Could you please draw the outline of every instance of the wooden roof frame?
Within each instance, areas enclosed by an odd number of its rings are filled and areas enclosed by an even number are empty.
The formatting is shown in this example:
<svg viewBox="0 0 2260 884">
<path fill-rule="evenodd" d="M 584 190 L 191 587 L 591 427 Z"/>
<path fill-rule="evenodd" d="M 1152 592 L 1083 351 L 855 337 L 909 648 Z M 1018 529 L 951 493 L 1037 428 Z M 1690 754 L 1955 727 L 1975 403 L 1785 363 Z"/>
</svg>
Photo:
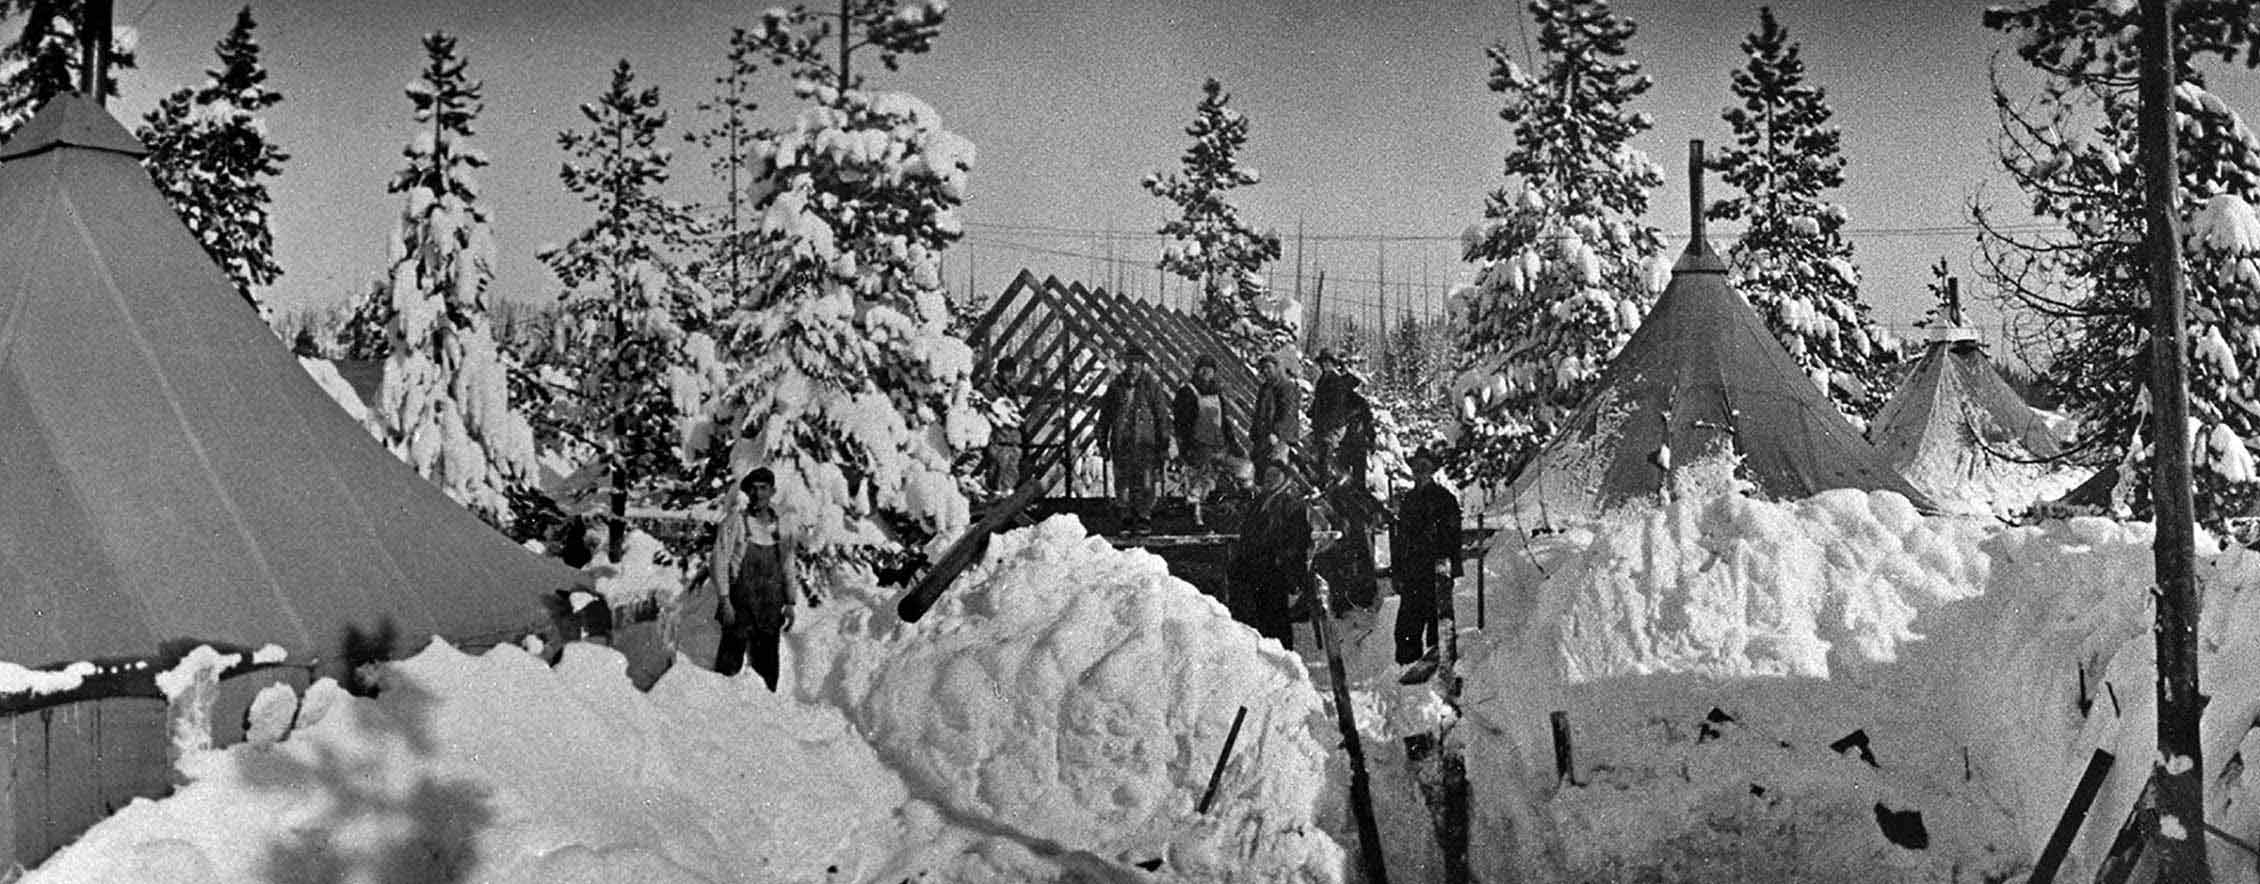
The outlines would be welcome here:
<svg viewBox="0 0 2260 884">
<path fill-rule="evenodd" d="M 1222 384 L 1225 413 L 1245 441 L 1259 379 L 1222 338 L 1188 313 L 1050 276 L 1040 280 L 1023 269 L 972 328 L 968 342 L 987 363 L 1012 355 L 1032 396 L 1023 424 L 1024 474 L 1039 475 L 1053 467 L 1072 464 L 1075 453 L 1104 452 L 1098 436 L 1099 398 L 1127 350 L 1134 345 L 1145 349 L 1166 389 L 1173 393 L 1192 377 L 1195 363 L 1202 355 L 1214 358 Z"/>
</svg>

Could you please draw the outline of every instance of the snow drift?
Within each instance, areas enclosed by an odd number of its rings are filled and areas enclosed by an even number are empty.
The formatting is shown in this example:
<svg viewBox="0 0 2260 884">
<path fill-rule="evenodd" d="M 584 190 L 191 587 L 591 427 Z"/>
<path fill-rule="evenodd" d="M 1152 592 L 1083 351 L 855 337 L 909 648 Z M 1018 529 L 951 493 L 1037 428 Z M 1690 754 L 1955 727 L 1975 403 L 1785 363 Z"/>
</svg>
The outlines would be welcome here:
<svg viewBox="0 0 2260 884">
<path fill-rule="evenodd" d="M 952 815 L 982 820 L 1017 837 L 1073 845 L 1132 864 L 1163 859 L 1171 873 L 1201 881 L 1334 880 L 1339 874 L 1341 849 L 1314 823 L 1325 789 L 1331 724 L 1300 660 L 1231 619 L 1221 604 L 1168 574 L 1164 561 L 1143 551 L 1116 551 L 1069 516 L 996 537 L 988 555 L 919 624 L 903 625 L 892 615 L 892 600 L 866 585 L 795 639 L 801 693 L 844 710 L 890 765 Z M 1194 812 L 1238 707 L 1248 715 L 1209 815 Z"/>
<path fill-rule="evenodd" d="M 2082 830 L 2062 879 L 2084 881 L 2130 811 L 2153 762 L 2149 527 L 2089 518 L 2011 529 L 1993 520 L 1919 516 L 1895 493 L 1838 490 L 1789 504 L 1714 494 L 1625 511 L 1548 536 L 1497 543 L 1487 561 L 1499 628 L 1469 640 L 1468 768 L 1475 781 L 1476 855 L 1506 868 L 1547 869 L 1534 880 L 1940 881 L 2012 879 L 2029 871 L 2094 748 L 2120 759 Z M 2260 555 L 2201 548 L 2207 599 L 2204 624 L 2209 792 L 2216 823 L 2242 838 L 2260 832 L 2241 758 L 2260 704 L 2260 592 Z M 1576 765 L 1571 783 L 1556 783 L 1547 714 L 1569 712 Z M 2219 841 L 2221 880 L 2253 881 L 2252 866 Z"/>
<path fill-rule="evenodd" d="M 386 672 L 377 698 L 351 698 L 326 681 L 308 691 L 284 737 L 187 755 L 185 787 L 164 801 L 138 801 L 92 830 L 24 880 L 74 881 L 453 880 L 465 882 L 1330 881 L 1340 880 L 1341 850 L 1315 823 L 1326 781 L 1318 697 L 1299 665 L 1141 552 L 1116 552 L 1068 518 L 998 537 L 987 560 L 918 625 L 902 625 L 873 604 L 885 595 L 869 584 L 831 586 L 790 639 L 799 693 L 771 694 L 751 675 L 729 679 L 680 664 L 639 694 L 626 675 L 626 660 L 607 648 L 575 643 L 554 670 L 514 646 L 472 657 L 438 643 Z M 1193 812 L 1237 707 L 1250 710 L 1212 812 Z M 289 698 L 263 697 L 260 718 L 288 722 Z"/>
</svg>

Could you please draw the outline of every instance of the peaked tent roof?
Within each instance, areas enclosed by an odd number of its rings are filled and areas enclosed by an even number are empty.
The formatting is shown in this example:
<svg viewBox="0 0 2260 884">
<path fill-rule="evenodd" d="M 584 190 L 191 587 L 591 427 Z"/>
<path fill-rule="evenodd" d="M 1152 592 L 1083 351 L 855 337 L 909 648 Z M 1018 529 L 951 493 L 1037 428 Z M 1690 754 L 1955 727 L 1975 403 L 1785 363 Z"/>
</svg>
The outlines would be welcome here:
<svg viewBox="0 0 2260 884">
<path fill-rule="evenodd" d="M 2027 466 L 2009 458 L 2054 457 L 2061 447 L 2047 425 L 2008 384 L 1975 340 L 1958 339 L 1933 341 L 1914 370 L 1874 419 L 1867 435 L 1894 468 L 1919 487 L 1941 497 L 1951 497 L 1956 488 L 1975 487 L 1968 481 L 1986 472 Z"/>
<path fill-rule="evenodd" d="M 0 620 L 0 660 L 35 665 L 104 656 L 147 656 L 172 639 L 283 646 L 343 666 L 351 633 L 396 635 L 405 650 L 434 634 L 471 642 L 497 639 L 545 623 L 544 596 L 579 579 L 577 573 L 518 548 L 386 452 L 332 402 L 241 300 L 156 190 L 135 158 L 139 147 L 116 121 L 82 97 L 53 99 L 0 154 L 0 442 L 0 596 L 10 614 Z"/>
<path fill-rule="evenodd" d="M 1743 458 L 1738 474 L 1772 499 L 1798 499 L 1835 488 L 1894 491 L 1907 497 L 1920 509 L 1935 510 L 1930 500 L 1898 475 L 1852 427 L 1796 364 L 1747 303 L 1726 284 L 1726 265 L 1699 235 L 1674 266 L 1670 283 L 1639 328 L 1603 372 L 1593 393 L 1547 447 L 1512 480 L 1500 509 L 1527 529 L 1549 523 L 1552 519 L 1594 513 L 1625 501 L 1661 495 L 1670 472 L 1727 449 Z"/>
</svg>

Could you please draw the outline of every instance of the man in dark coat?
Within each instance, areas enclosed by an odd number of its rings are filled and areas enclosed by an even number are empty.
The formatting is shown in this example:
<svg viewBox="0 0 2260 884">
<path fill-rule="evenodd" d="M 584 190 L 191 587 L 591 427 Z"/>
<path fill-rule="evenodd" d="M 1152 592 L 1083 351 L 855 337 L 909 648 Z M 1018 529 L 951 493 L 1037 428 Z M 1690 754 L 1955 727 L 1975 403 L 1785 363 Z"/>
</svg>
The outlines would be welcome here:
<svg viewBox="0 0 2260 884">
<path fill-rule="evenodd" d="M 1344 461 L 1337 460 L 1330 464 L 1325 486 L 1321 489 L 1324 501 L 1334 517 L 1329 523 L 1341 531 L 1341 537 L 1315 556 L 1313 567 L 1333 588 L 1330 598 L 1331 613 L 1341 617 L 1351 608 L 1364 609 L 1374 607 L 1378 597 L 1377 570 L 1373 555 L 1373 532 L 1388 521 L 1387 509 L 1367 485 L 1362 471 L 1350 469 Z"/>
<path fill-rule="evenodd" d="M 1401 602 L 1394 630 L 1396 663 L 1413 664 L 1437 645 L 1438 592 L 1450 592 L 1460 572 L 1461 513 L 1457 497 L 1436 482 L 1437 458 L 1431 452 L 1418 451 L 1409 460 L 1417 485 L 1404 497 L 1392 536 L 1392 582 Z"/>
<path fill-rule="evenodd" d="M 1300 387 L 1286 365 L 1277 356 L 1267 355 L 1258 360 L 1258 369 L 1262 379 L 1252 408 L 1250 434 L 1252 441 L 1251 456 L 1260 462 L 1273 459 L 1285 459 L 1293 455 L 1301 446 L 1302 396 Z"/>
<path fill-rule="evenodd" d="M 1314 384 L 1309 417 L 1310 442 L 1314 462 L 1320 464 L 1320 475 L 1324 474 L 1323 464 L 1332 459 L 1335 446 L 1340 437 L 1337 433 L 1349 419 L 1350 397 L 1358 379 L 1348 372 L 1344 360 L 1332 350 L 1322 350 L 1318 357 L 1321 374 Z"/>
<path fill-rule="evenodd" d="M 1160 472 L 1174 453 L 1174 425 L 1170 400 L 1142 347 L 1131 346 L 1125 355 L 1125 369 L 1109 388 L 1102 404 L 1102 428 L 1114 469 L 1116 501 L 1123 508 L 1126 532 L 1135 534 L 1150 531 Z"/>
<path fill-rule="evenodd" d="M 1307 500 L 1289 479 L 1291 469 L 1284 460 L 1274 459 L 1260 465 L 1260 483 L 1256 497 L 1242 521 L 1227 570 L 1232 587 L 1228 605 L 1235 618 L 1292 650 L 1295 610 L 1311 586 L 1309 563 L 1312 550 L 1313 512 Z"/>
</svg>

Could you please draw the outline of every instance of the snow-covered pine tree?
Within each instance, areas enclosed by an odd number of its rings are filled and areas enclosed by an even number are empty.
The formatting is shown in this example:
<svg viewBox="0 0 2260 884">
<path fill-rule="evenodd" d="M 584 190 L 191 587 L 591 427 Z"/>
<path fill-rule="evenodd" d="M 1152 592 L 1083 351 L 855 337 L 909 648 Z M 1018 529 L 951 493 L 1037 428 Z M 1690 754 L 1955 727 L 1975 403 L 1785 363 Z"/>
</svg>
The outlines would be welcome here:
<svg viewBox="0 0 2260 884">
<path fill-rule="evenodd" d="M 617 563 L 624 553 L 630 497 L 645 497 L 693 472 L 684 438 L 694 418 L 702 418 L 720 374 L 713 341 L 705 332 L 713 305 L 707 291 L 677 259 L 695 245 L 701 228 L 692 210 L 659 194 L 670 175 L 672 152 L 658 143 L 667 120 L 656 87 L 637 89 L 630 63 L 622 59 L 613 70 L 609 87 L 596 102 L 580 106 L 589 129 L 559 133 L 559 143 L 571 157 L 559 171 L 565 188 L 595 209 L 596 221 L 563 246 L 546 249 L 540 256 L 566 288 L 560 297 L 565 347 L 552 351 L 567 357 L 555 368 L 574 381 L 572 389 L 553 399 L 546 415 L 560 431 L 593 448 L 608 482 L 607 557 Z"/>
<path fill-rule="evenodd" d="M 1841 135 L 1822 89 L 1808 83 L 1799 50 L 1768 7 L 1761 7 L 1759 28 L 1741 42 L 1749 62 L 1732 74 L 1732 92 L 1742 103 L 1721 112 L 1734 131 L 1735 143 L 1718 152 L 1708 164 L 1741 194 L 1713 202 L 1705 211 L 1709 218 L 1742 222 L 1743 231 L 1728 253 L 1734 284 L 1799 364 L 1846 415 L 1862 422 L 1879 410 L 1887 396 L 1889 345 L 1859 294 L 1860 275 L 1843 232 L 1847 214 L 1826 197 L 1843 183 L 1844 158 L 1839 153 Z"/>
<path fill-rule="evenodd" d="M 1282 246 L 1277 232 L 1254 230 L 1227 199 L 1232 190 L 1260 183 L 1260 173 L 1240 164 L 1239 155 L 1248 140 L 1249 122 L 1241 112 L 1228 106 L 1230 98 L 1213 77 L 1204 82 L 1194 121 L 1184 131 L 1195 140 L 1183 156 L 1181 169 L 1167 176 L 1148 174 L 1140 183 L 1150 193 L 1179 207 L 1179 217 L 1164 224 L 1158 232 L 1169 238 L 1157 267 L 1198 284 L 1202 293 L 1201 315 L 1208 326 L 1222 334 L 1245 361 L 1292 346 L 1299 340 L 1300 306 L 1286 293 L 1272 291 L 1261 269 L 1281 256 Z"/>
<path fill-rule="evenodd" d="M 265 312 L 253 289 L 269 285 L 282 273 L 272 256 L 273 243 L 268 214 L 270 198 L 264 178 L 276 177 L 288 156 L 267 139 L 265 122 L 257 115 L 283 100 L 280 94 L 268 88 L 249 6 L 240 9 L 232 29 L 215 48 L 221 68 L 207 71 L 207 81 L 196 89 L 181 88 L 162 100 L 136 133 L 150 150 L 143 162 L 159 188 L 216 263 L 226 272 L 241 298 Z"/>
<path fill-rule="evenodd" d="M 2148 514 L 2148 300 L 2137 126 L 2138 11 L 2131 1 L 2055 0 L 2047 3 L 1988 11 L 1985 24 L 2016 36 L 2018 55 L 2040 73 L 2040 94 L 2028 103 L 2018 102 L 1996 81 L 1995 95 L 2004 130 L 1996 148 L 2005 169 L 2031 197 L 2031 214 L 2062 223 L 2064 235 L 2017 234 L 1984 207 L 1975 208 L 1987 265 L 1980 270 L 2012 303 L 2040 314 L 2048 376 L 2058 382 L 2068 407 L 2082 414 L 2077 450 L 2086 462 L 2121 466 L 2120 493 L 2143 518 Z M 2260 139 L 2218 95 L 2208 90 L 2197 60 L 2204 55 L 2253 58 L 2255 15 L 2252 1 L 2183 3 L 2177 13 L 2175 110 L 2189 346 L 2189 397 L 2197 519 L 2213 531 L 2226 530 L 2230 519 L 2251 516 L 2260 496 L 2249 440 L 2260 440 L 2260 264 L 2260 225 L 2251 204 L 2260 198 Z"/>
<path fill-rule="evenodd" d="M 454 37 L 435 31 L 421 41 L 428 57 L 418 79 L 405 89 L 420 128 L 403 150 L 408 165 L 394 175 L 387 191 L 404 195 L 404 207 L 391 248 L 392 267 L 377 293 L 389 307 L 389 349 L 376 410 L 390 448 L 458 501 L 500 527 L 510 523 L 509 492 L 532 478 L 534 458 L 531 430 L 525 419 L 510 407 L 506 363 L 491 332 L 488 308 L 494 249 L 474 172 L 489 163 L 484 153 L 468 143 L 476 116 L 481 112 L 480 83 L 468 80 Z"/>
<path fill-rule="evenodd" d="M 0 0 L 0 22 L 21 22 L 21 28 L 0 51 L 0 105 L 0 141 L 4 141 L 54 95 L 78 90 L 83 64 L 79 24 L 85 12 L 86 0 Z M 108 68 L 100 88 L 105 98 L 118 96 L 116 71 L 134 67 L 136 34 L 131 28 L 113 27 L 108 54 Z"/>
<path fill-rule="evenodd" d="M 1541 70 L 1525 71 L 1506 42 L 1491 46 L 1490 88 L 1507 96 L 1500 116 L 1513 126 L 1515 144 L 1504 160 L 1509 184 L 1488 194 L 1483 219 L 1463 234 L 1463 260 L 1480 265 L 1474 283 L 1455 293 L 1455 308 L 1464 314 L 1457 459 L 1460 473 L 1475 479 L 1504 479 L 1550 438 L 1555 428 L 1582 401 L 1605 364 L 1629 338 L 1669 276 L 1657 230 L 1641 221 L 1651 190 L 1663 183 L 1660 167 L 1628 142 L 1651 126 L 1650 116 L 1627 107 L 1652 85 L 1636 61 L 1624 57 L 1636 26 L 1601 0 L 1533 0 L 1528 7 L 1538 24 Z"/>
<path fill-rule="evenodd" d="M 752 96 L 764 49 L 744 28 L 733 29 L 726 58 L 728 69 L 714 80 L 718 91 L 696 107 L 712 117 L 710 127 L 685 134 L 686 139 L 710 151 L 709 169 L 723 188 L 722 212 L 708 225 L 704 279 L 707 286 L 734 302 L 743 296 L 747 283 L 749 221 L 746 217 L 746 185 L 750 177 L 755 130 L 751 117 L 758 105 Z"/>
<path fill-rule="evenodd" d="M 892 71 L 902 56 L 925 52 L 938 32 L 947 6 L 939 1 L 848 0 L 838 14 L 772 10 L 752 32 L 773 62 L 791 73 L 795 94 L 808 102 L 790 127 L 757 133 L 750 191 L 753 280 L 722 325 L 723 353 L 741 367 L 721 403 L 720 420 L 739 431 L 731 457 L 733 474 L 761 464 L 776 472 L 780 515 L 813 553 L 854 558 L 953 537 L 966 522 L 967 505 L 950 470 L 954 454 L 985 444 L 987 426 L 973 407 L 970 348 L 945 332 L 950 312 L 940 277 L 940 253 L 963 234 L 958 214 L 974 154 L 972 144 L 942 128 L 938 114 L 915 96 L 866 90 L 851 62 L 865 49 Z"/>
</svg>

